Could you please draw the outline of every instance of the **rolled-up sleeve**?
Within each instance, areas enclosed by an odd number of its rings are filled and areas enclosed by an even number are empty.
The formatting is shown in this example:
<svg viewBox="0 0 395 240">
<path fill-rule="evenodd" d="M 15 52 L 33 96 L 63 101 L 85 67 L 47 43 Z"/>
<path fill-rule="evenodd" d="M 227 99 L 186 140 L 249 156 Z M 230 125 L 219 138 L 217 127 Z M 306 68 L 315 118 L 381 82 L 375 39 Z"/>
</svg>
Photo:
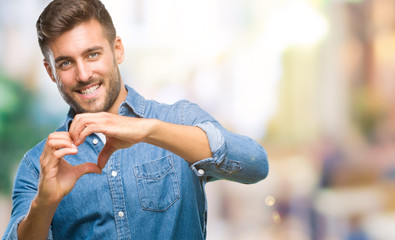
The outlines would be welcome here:
<svg viewBox="0 0 395 240">
<path fill-rule="evenodd" d="M 5 240 L 14 240 L 18 239 L 17 234 L 17 230 L 19 223 L 23 220 L 25 216 L 19 216 L 15 221 L 14 220 L 12 224 L 13 225 L 9 225 L 7 230 L 4 235 L 2 239 Z M 11 224 L 11 222 L 9 223 Z"/>
<path fill-rule="evenodd" d="M 10 220 L 2 238 L 2 240 L 14 240 L 18 239 L 17 232 L 18 227 L 20 223 L 24 218 L 27 214 L 30 208 L 30 205 L 37 192 L 37 185 L 39 174 L 37 170 L 33 166 L 31 162 L 26 155 L 25 155 L 21 162 L 16 175 L 13 192 L 13 206 L 11 214 Z M 53 239 L 51 230 L 50 229 L 47 239 L 49 240 Z"/>
<path fill-rule="evenodd" d="M 207 113 L 195 104 L 189 103 L 185 103 L 189 105 L 184 109 L 188 115 L 185 119 L 191 118 L 192 125 L 199 127 L 205 132 L 209 142 L 210 147 L 213 157 L 201 160 L 189 166 L 198 176 L 207 181 L 222 179 L 234 181 L 242 183 L 255 183 L 267 177 L 269 168 L 268 163 L 267 154 L 264 148 L 254 140 L 248 137 L 230 132 L 224 128 L 213 118 Z"/>
<path fill-rule="evenodd" d="M 3 240 L 16 240 L 18 239 L 17 230 L 20 223 L 24 218 L 26 216 L 19 216 L 16 220 L 15 222 L 14 220 L 11 226 L 10 224 L 2 239 Z M 48 235 L 47 240 L 53 240 L 52 233 L 52 231 L 50 230 Z"/>
</svg>

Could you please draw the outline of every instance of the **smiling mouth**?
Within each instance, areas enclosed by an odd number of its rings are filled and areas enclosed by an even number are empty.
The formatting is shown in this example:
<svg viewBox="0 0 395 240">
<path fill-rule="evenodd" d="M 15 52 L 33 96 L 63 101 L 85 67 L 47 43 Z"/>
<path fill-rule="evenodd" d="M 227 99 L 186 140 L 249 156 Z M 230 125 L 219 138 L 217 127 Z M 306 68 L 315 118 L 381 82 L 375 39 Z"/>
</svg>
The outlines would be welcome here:
<svg viewBox="0 0 395 240">
<path fill-rule="evenodd" d="M 96 85 L 90 87 L 86 89 L 83 89 L 79 91 L 81 94 L 86 96 L 95 93 L 100 86 L 100 84 L 96 84 Z"/>
</svg>

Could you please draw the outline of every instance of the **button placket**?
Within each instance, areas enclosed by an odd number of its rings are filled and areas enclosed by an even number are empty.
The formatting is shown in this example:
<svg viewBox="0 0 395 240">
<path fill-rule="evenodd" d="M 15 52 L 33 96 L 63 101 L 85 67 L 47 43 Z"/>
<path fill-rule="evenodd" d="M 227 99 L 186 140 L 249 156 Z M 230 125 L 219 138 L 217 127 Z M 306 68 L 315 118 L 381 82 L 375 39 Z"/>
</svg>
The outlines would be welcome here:
<svg viewBox="0 0 395 240">
<path fill-rule="evenodd" d="M 87 143 L 94 149 L 95 149 L 97 154 L 99 154 L 102 149 L 104 145 L 103 144 L 100 140 L 99 137 L 94 134 L 91 134 L 86 140 Z"/>
<path fill-rule="evenodd" d="M 120 239 L 131 239 L 131 235 L 128 221 L 126 208 L 125 197 L 123 189 L 124 189 L 121 176 L 120 165 L 120 153 L 114 153 L 110 158 L 107 164 L 109 168 L 108 167 L 107 178 L 109 183 L 113 206 L 114 217 L 116 226 L 117 233 Z"/>
</svg>

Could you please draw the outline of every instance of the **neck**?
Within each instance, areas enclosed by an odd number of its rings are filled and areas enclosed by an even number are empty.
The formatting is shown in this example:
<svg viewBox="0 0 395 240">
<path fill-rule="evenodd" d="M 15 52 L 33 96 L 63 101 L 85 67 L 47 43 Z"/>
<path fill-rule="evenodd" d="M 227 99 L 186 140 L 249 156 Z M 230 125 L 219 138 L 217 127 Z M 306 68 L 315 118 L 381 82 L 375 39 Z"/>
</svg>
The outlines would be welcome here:
<svg viewBox="0 0 395 240">
<path fill-rule="evenodd" d="M 121 87 L 121 88 L 117 98 L 113 105 L 108 111 L 109 113 L 118 114 L 118 110 L 120 106 L 125 100 L 127 96 L 128 93 L 124 84 L 122 82 Z"/>
</svg>

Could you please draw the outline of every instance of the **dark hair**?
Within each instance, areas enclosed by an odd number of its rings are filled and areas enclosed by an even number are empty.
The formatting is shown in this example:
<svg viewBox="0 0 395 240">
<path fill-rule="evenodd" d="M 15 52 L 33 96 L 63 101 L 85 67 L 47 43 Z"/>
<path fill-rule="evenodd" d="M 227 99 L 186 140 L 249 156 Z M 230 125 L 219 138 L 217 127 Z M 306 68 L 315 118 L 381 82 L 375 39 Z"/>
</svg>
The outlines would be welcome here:
<svg viewBox="0 0 395 240">
<path fill-rule="evenodd" d="M 100 0 L 54 0 L 43 11 L 37 21 L 36 26 L 39 45 L 44 57 L 47 57 L 48 43 L 56 38 L 65 32 L 70 30 L 74 27 L 81 23 L 89 21 L 93 19 L 98 21 L 102 27 L 105 34 L 110 43 L 112 44 L 116 36 L 116 31 L 110 15 L 103 4 Z"/>
</svg>

